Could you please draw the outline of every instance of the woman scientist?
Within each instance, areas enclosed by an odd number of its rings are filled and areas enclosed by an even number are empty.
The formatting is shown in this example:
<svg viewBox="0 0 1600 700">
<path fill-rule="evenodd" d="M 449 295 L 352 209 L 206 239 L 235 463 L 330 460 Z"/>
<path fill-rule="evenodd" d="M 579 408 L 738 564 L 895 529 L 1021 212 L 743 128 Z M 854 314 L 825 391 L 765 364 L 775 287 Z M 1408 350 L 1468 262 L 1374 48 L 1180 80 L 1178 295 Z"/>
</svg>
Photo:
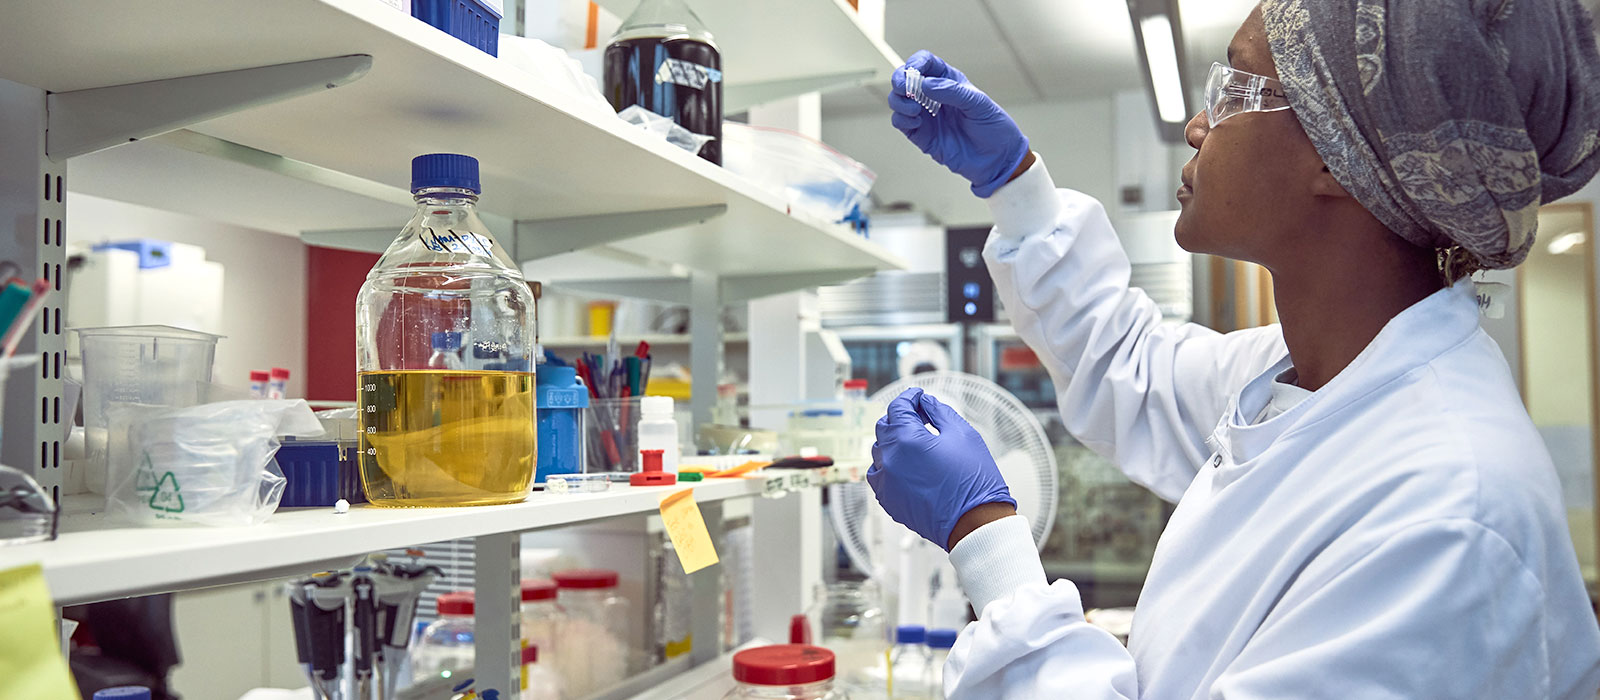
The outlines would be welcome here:
<svg viewBox="0 0 1600 700">
<path fill-rule="evenodd" d="M 963 75 L 927 52 L 912 56 L 927 96 L 945 105 L 935 118 L 903 96 L 904 71 L 894 74 L 893 122 L 919 149 L 972 182 L 997 222 L 985 258 L 1015 327 L 1052 373 L 1065 425 L 1085 444 L 1119 463 L 1128 476 L 1178 505 L 1154 555 L 1127 647 L 1087 623 L 1071 582 L 1048 583 L 1028 532 L 982 439 L 948 407 L 915 389 L 896 399 L 879 425 L 869 481 L 889 515 L 947 550 L 980 619 L 963 632 L 946 666 L 945 689 L 951 698 L 1397 698 L 1594 699 L 1600 683 L 1600 636 L 1570 543 L 1554 468 L 1495 343 L 1479 327 L 1472 271 L 1514 267 L 1534 245 L 1538 206 L 1578 190 L 1600 170 L 1600 63 L 1592 23 L 1576 0 L 1265 0 L 1246 20 L 1207 82 L 1206 107 L 1186 128 L 1196 154 L 1183 170 L 1176 238 L 1184 249 L 1258 263 L 1271 272 L 1281 325 L 1222 335 L 1194 325 L 1164 325 L 1152 300 L 1128 286 L 1130 266 L 1099 202 L 1056 187 L 1013 120 Z"/>
</svg>

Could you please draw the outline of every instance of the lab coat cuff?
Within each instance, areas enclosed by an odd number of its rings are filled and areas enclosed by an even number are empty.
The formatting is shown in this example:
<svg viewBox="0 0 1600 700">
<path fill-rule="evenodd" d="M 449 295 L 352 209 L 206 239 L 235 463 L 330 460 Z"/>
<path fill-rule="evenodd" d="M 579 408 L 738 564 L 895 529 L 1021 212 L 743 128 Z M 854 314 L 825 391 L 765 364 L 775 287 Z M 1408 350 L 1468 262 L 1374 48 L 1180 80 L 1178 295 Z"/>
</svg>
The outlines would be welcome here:
<svg viewBox="0 0 1600 700">
<path fill-rule="evenodd" d="M 982 526 L 962 539 L 950 553 L 950 560 L 956 570 L 963 590 L 976 611 L 981 613 L 989 603 L 1009 597 L 1024 585 L 1046 582 L 1046 578 L 1027 519 L 1019 515 L 1006 517 Z"/>
<path fill-rule="evenodd" d="M 1057 228 L 1060 217 L 1061 204 L 1056 187 L 1041 156 L 1036 156 L 1035 163 L 1018 178 L 1000 188 L 987 200 L 995 223 L 995 230 L 1001 237 L 1013 240 L 1020 240 L 1030 234 L 1051 231 Z"/>
</svg>

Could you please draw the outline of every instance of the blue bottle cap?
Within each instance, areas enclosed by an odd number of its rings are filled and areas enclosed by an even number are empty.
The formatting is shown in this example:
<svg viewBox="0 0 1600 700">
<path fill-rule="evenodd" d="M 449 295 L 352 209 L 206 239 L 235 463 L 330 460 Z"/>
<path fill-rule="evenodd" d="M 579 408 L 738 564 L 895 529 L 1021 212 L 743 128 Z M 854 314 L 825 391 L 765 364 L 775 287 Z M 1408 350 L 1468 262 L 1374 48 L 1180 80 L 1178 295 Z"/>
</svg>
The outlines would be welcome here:
<svg viewBox="0 0 1600 700">
<path fill-rule="evenodd" d="M 934 629 L 928 631 L 926 635 L 926 642 L 929 647 L 940 649 L 951 649 L 958 637 L 958 631 L 953 629 Z"/>
<path fill-rule="evenodd" d="M 920 644 L 924 643 L 926 634 L 925 628 L 920 625 L 902 625 L 896 628 L 896 644 Z"/>
<path fill-rule="evenodd" d="M 152 694 L 148 688 L 141 686 L 120 686 L 96 691 L 93 696 L 93 700 L 151 700 Z"/>
<path fill-rule="evenodd" d="M 470 156 L 446 153 L 435 153 L 415 157 L 412 162 L 411 189 L 413 193 L 426 188 L 449 187 L 469 190 L 476 194 L 481 194 L 478 160 Z"/>
<path fill-rule="evenodd" d="M 460 349 L 462 337 L 461 333 L 452 331 L 432 332 L 431 337 L 432 346 L 435 350 L 448 351 L 455 351 Z"/>
</svg>

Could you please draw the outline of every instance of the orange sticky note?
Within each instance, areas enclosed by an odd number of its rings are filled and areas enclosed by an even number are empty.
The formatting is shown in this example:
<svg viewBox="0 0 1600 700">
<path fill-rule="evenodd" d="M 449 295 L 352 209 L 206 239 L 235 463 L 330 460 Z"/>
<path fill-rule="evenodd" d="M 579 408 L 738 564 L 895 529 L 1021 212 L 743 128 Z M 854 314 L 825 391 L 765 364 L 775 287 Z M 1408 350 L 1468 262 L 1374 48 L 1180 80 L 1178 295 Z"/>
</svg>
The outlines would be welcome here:
<svg viewBox="0 0 1600 700">
<path fill-rule="evenodd" d="M 666 531 L 686 574 L 690 574 L 719 562 L 719 560 L 712 541 L 691 489 L 686 489 L 667 495 L 660 503 L 660 511 Z"/>
<path fill-rule="evenodd" d="M 36 564 L 0 572 L 0 628 L 6 631 L 0 635 L 0 679 L 0 700 L 18 700 L 40 698 L 77 698 L 79 694 L 62 653 L 54 617 L 55 609 L 40 567 Z"/>
</svg>

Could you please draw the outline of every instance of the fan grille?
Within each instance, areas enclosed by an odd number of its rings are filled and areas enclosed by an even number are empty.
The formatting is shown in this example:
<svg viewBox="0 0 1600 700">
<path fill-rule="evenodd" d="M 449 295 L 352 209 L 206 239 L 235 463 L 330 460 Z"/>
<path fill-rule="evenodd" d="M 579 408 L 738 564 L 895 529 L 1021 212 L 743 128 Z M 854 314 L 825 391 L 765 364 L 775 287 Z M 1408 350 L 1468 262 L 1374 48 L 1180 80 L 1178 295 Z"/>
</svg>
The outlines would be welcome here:
<svg viewBox="0 0 1600 700">
<path fill-rule="evenodd" d="M 871 400 L 881 415 L 891 401 L 905 390 L 917 386 L 953 408 L 975 428 L 991 451 L 1018 505 L 1018 512 L 1029 520 L 1036 546 L 1042 546 L 1052 526 L 1057 508 L 1057 462 L 1042 426 L 1029 409 L 1004 388 L 982 377 L 958 372 L 937 372 L 908 376 L 878 391 Z M 873 576 L 885 579 L 889 568 L 896 566 L 895 547 L 908 530 L 895 522 L 882 510 L 867 483 L 853 483 L 830 486 L 831 515 L 838 538 L 857 567 Z"/>
</svg>

